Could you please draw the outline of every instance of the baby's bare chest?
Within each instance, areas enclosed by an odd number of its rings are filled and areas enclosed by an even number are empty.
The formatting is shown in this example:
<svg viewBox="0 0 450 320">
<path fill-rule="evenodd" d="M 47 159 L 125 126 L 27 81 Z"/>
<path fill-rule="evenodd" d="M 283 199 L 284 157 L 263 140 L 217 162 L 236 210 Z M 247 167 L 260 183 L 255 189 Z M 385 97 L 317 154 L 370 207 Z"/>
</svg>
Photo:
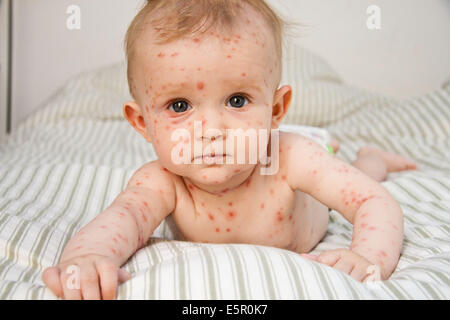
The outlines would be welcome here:
<svg viewBox="0 0 450 320">
<path fill-rule="evenodd" d="M 244 189 L 221 193 L 214 197 L 202 197 L 194 190 L 186 191 L 181 197 L 173 216 L 178 229 L 185 240 L 215 243 L 249 243 L 287 248 L 295 241 L 299 229 L 297 225 L 301 224 L 304 207 L 303 203 L 306 199 L 302 193 L 292 191 L 289 186 L 280 179 L 263 184 L 255 184 L 252 189 L 251 183 Z"/>
</svg>

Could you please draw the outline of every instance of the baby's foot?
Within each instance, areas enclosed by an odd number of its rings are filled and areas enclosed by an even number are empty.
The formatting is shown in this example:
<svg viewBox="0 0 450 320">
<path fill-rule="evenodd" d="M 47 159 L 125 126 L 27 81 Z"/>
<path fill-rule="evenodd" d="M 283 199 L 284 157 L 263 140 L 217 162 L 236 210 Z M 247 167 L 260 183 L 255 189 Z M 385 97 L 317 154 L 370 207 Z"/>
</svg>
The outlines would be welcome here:
<svg viewBox="0 0 450 320">
<path fill-rule="evenodd" d="M 387 172 L 394 172 L 406 170 L 416 170 L 418 165 L 414 162 L 398 154 L 393 153 L 384 151 L 378 148 L 370 146 L 366 146 L 361 148 L 358 152 L 358 157 L 371 156 L 376 156 L 384 160 L 386 164 Z"/>
</svg>

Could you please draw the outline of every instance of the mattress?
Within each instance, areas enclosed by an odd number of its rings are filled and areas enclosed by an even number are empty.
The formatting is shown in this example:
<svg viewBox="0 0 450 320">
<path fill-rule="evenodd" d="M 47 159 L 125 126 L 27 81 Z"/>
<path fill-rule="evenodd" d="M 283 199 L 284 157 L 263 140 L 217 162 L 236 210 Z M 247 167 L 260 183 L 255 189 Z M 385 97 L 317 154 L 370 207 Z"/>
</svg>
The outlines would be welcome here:
<svg viewBox="0 0 450 320">
<path fill-rule="evenodd" d="M 293 103 L 284 124 L 322 127 L 342 144 L 338 155 L 346 161 L 354 160 L 359 147 L 369 144 L 405 155 L 418 163 L 419 170 L 390 174 L 383 185 L 399 201 L 404 213 L 404 244 L 396 270 L 387 281 L 360 283 L 337 270 L 303 258 L 294 252 L 271 247 L 243 244 L 204 244 L 177 240 L 165 221 L 156 229 L 147 246 L 135 253 L 123 267 L 132 274 L 132 279 L 119 287 L 117 299 L 450 299 L 450 87 L 444 88 L 423 96 L 401 100 L 347 85 L 331 67 L 319 57 L 290 43 L 286 48 L 282 82 L 291 84 L 294 90 Z M 0 145 L 0 299 L 57 299 L 44 285 L 40 277 L 44 269 L 57 263 L 67 241 L 83 226 L 109 205 L 125 186 L 132 174 L 145 163 L 157 159 L 153 148 L 129 126 L 122 116 L 122 105 L 129 97 L 124 62 L 80 74 L 66 83 Z M 331 211 L 327 234 L 311 253 L 317 254 L 326 250 L 350 247 L 353 226 L 336 211 Z"/>
</svg>

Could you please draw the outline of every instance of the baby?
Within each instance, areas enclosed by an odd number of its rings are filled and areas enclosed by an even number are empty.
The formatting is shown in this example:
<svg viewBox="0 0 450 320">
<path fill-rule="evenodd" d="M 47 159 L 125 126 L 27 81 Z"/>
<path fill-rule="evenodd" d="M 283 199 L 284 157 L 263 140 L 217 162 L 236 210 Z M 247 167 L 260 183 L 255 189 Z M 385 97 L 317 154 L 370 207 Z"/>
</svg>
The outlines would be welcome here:
<svg viewBox="0 0 450 320">
<path fill-rule="evenodd" d="M 333 267 L 363 282 L 372 266 L 379 268 L 382 279 L 387 279 L 396 267 L 402 247 L 403 217 L 400 206 L 379 182 L 384 180 L 389 172 L 416 168 L 415 164 L 405 158 L 370 147 L 360 149 L 357 160 L 351 166 L 330 153 L 323 146 L 302 135 L 276 131 L 290 106 L 292 90 L 288 85 L 280 87 L 283 23 L 263 0 L 153 0 L 148 2 L 132 22 L 127 34 L 128 80 L 134 101 L 125 103 L 123 110 L 125 118 L 155 149 L 159 159 L 144 165 L 133 175 L 128 184 L 109 207 L 83 228 L 67 243 L 58 265 L 45 269 L 42 280 L 57 296 L 67 299 L 115 299 L 118 284 L 130 278 L 130 274 L 120 268 L 137 250 L 143 247 L 160 223 L 170 215 L 178 230 L 180 240 L 215 243 L 243 243 L 272 246 L 297 252 L 307 258 Z M 351 247 L 328 251 L 317 256 L 308 254 L 326 234 L 330 208 L 339 211 L 354 227 Z M 80 276 L 79 286 L 73 286 L 70 279 L 74 266 Z M 231 143 L 244 132 L 243 144 Z M 263 156 L 254 161 L 255 150 Z M 336 153 L 339 144 L 335 141 L 332 147 Z"/>
</svg>

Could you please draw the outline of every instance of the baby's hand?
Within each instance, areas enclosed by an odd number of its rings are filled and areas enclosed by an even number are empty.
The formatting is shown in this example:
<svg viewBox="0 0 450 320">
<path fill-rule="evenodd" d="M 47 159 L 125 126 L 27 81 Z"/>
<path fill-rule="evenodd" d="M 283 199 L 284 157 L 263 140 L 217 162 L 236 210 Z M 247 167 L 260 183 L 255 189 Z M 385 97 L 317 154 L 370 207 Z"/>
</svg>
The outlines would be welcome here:
<svg viewBox="0 0 450 320">
<path fill-rule="evenodd" d="M 375 279 L 374 276 L 379 276 L 373 274 L 373 268 L 368 268 L 375 265 L 366 259 L 353 251 L 346 249 L 338 249 L 324 252 L 319 255 L 301 254 L 304 257 L 309 259 L 335 268 L 349 275 L 358 281 L 362 281 L 366 280 L 366 277 L 371 276 L 372 281 Z"/>
<path fill-rule="evenodd" d="M 109 257 L 91 254 L 73 258 L 60 264 L 55 267 L 50 267 L 44 270 L 42 277 L 44 283 L 55 295 L 64 299 L 73 300 L 77 300 L 84 299 L 89 300 L 100 299 L 111 300 L 116 298 L 116 295 L 118 283 L 122 283 L 130 279 L 131 275 L 126 271 L 119 268 Z"/>
</svg>

